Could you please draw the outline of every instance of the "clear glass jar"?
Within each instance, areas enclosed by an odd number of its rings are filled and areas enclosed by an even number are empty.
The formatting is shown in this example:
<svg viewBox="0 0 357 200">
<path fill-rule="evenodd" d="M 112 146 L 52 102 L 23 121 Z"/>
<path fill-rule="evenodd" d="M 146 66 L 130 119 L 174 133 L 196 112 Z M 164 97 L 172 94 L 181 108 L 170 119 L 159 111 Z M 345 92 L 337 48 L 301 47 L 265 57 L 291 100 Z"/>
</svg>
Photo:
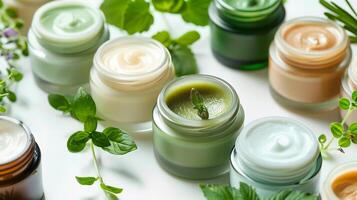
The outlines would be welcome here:
<svg viewBox="0 0 357 200">
<path fill-rule="evenodd" d="M 211 48 L 214 55 L 218 61 L 227 66 L 243 70 L 254 70 L 266 67 L 268 62 L 269 52 L 269 47 L 274 38 L 274 35 L 278 28 L 285 18 L 285 10 L 281 0 L 261 1 L 264 5 L 251 5 L 249 1 L 242 1 L 238 2 L 229 0 L 213 0 L 210 6 L 209 10 L 211 37 Z"/>
<path fill-rule="evenodd" d="M 168 172 L 177 176 L 192 179 L 205 179 L 215 177 L 227 172 L 229 164 L 229 154 L 239 133 L 244 121 L 244 111 L 240 104 L 239 99 L 234 89 L 226 82 L 216 77 L 205 75 L 189 75 L 177 79 L 168 84 L 161 92 L 158 98 L 156 107 L 153 112 L 153 127 L 154 149 L 156 158 L 160 165 Z M 223 113 L 211 119 L 205 120 L 193 120 L 187 119 L 173 112 L 168 106 L 166 102 L 166 98 L 169 93 L 182 86 L 196 83 L 201 84 L 209 83 L 218 86 L 230 99 L 228 109 Z"/>
<path fill-rule="evenodd" d="M 351 59 L 351 52 L 349 40 L 345 31 L 335 23 L 322 18 L 310 17 L 302 17 L 286 22 L 280 27 L 270 48 L 269 78 L 272 96 L 283 105 L 294 108 L 308 110 L 326 110 L 335 109 L 338 104 L 338 98 L 340 91 L 340 84 L 346 68 L 350 65 Z M 334 35 L 335 44 L 331 47 L 326 44 L 325 49 L 314 49 L 310 50 L 304 49 L 309 47 L 297 47 L 292 45 L 288 38 L 289 31 L 293 33 L 294 28 L 304 28 L 304 26 L 314 29 L 310 27 L 319 27 L 327 33 Z M 319 44 L 323 47 L 327 37 L 319 35 L 321 31 L 319 32 L 314 30 L 309 32 L 303 33 L 295 32 L 296 36 L 301 37 L 300 41 L 302 45 L 311 45 L 311 48 L 319 48 Z"/>
<path fill-rule="evenodd" d="M 20 200 L 39 199 L 44 199 L 44 193 L 42 184 L 41 165 L 41 153 L 39 147 L 35 141 L 33 136 L 28 128 L 21 122 L 15 119 L 3 116 L 0 116 L 0 143 L 6 145 L 1 148 L 0 155 L 1 155 L 0 162 L 0 199 L 13 199 Z M 17 133 L 18 138 L 10 138 L 9 134 L 14 134 Z M 14 143 L 16 139 L 21 142 Z"/>
<path fill-rule="evenodd" d="M 30 58 L 33 73 L 36 81 L 40 88 L 49 93 L 74 94 L 80 86 L 84 86 L 88 83 L 90 70 L 93 64 L 93 58 L 100 45 L 109 39 L 109 32 L 105 24 L 104 16 L 99 9 L 91 6 L 82 1 L 55 1 L 42 6 L 35 14 L 28 38 Z"/>
<path fill-rule="evenodd" d="M 352 99 L 352 95 L 353 91 L 357 90 L 357 68 L 356 63 L 357 65 L 357 60 L 355 60 L 350 66 L 346 72 L 344 78 L 343 76 L 341 87 L 341 91 L 340 96 L 343 97 L 350 99 Z M 345 123 L 349 125 L 350 124 L 356 122 L 357 122 L 357 113 L 355 109 L 349 116 Z M 347 114 L 345 110 L 340 109 L 340 113 L 342 118 Z"/>
<path fill-rule="evenodd" d="M 333 190 L 332 185 L 335 180 L 339 177 L 349 172 L 353 172 L 357 173 L 357 162 L 355 161 L 353 162 L 349 162 L 341 164 L 336 167 L 329 173 L 327 177 L 324 181 L 322 186 L 321 197 L 322 200 L 341 200 L 341 198 L 338 198 Z M 352 199 L 350 200 L 357 198 L 357 193 L 355 193 L 354 198 L 347 198 L 344 200 Z"/>
<path fill-rule="evenodd" d="M 231 154 L 231 161 L 230 182 L 232 186 L 239 187 L 240 182 L 246 183 L 254 187 L 261 198 L 265 199 L 282 190 L 297 190 L 314 194 L 319 194 L 319 176 L 322 164 L 322 158 L 319 151 L 317 140 L 313 132 L 307 127 L 299 122 L 288 118 L 278 117 L 270 117 L 257 120 L 244 127 Z"/>
<path fill-rule="evenodd" d="M 150 38 L 140 37 L 121 37 L 109 41 L 102 45 L 98 50 L 94 59 L 94 66 L 91 72 L 90 79 L 90 85 L 92 97 L 96 103 L 99 116 L 103 118 L 107 124 L 118 126 L 130 133 L 139 133 L 150 132 L 152 129 L 151 123 L 152 117 L 152 111 L 155 105 L 157 97 L 164 85 L 175 78 L 175 74 L 174 69 L 169 52 L 162 44 Z M 129 62 L 119 64 L 121 58 Z M 151 69 L 146 69 L 145 65 L 151 65 Z M 117 62 L 119 66 L 114 66 L 112 61 Z M 142 62 L 141 68 L 135 69 L 135 68 Z M 124 68 L 124 64 L 128 64 L 128 69 Z M 116 50 L 120 51 L 117 56 L 115 53 Z M 127 52 L 124 48 L 130 48 Z M 155 55 L 158 58 L 150 58 Z M 148 60 L 153 63 L 146 63 Z"/>
</svg>

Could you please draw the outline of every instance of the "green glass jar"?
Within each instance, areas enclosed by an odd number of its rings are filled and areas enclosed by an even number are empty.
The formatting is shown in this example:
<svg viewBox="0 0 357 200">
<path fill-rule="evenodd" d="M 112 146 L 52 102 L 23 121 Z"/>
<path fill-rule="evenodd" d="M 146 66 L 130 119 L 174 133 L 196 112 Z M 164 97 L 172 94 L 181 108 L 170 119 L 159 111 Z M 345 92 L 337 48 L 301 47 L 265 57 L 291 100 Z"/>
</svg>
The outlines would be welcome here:
<svg viewBox="0 0 357 200">
<path fill-rule="evenodd" d="M 229 164 L 229 154 L 239 133 L 244 121 L 244 112 L 239 102 L 239 99 L 235 91 L 229 84 L 222 80 L 212 76 L 202 75 L 191 75 L 176 79 L 168 84 L 161 92 L 158 98 L 157 105 L 153 112 L 153 127 L 154 149 L 156 157 L 159 163 L 166 171 L 177 176 L 192 179 L 203 179 L 215 177 L 227 172 Z M 202 94 L 204 101 L 209 113 L 209 119 L 205 120 L 200 119 L 195 113 L 197 112 L 193 107 L 190 100 L 190 92 L 193 87 Z"/>
<path fill-rule="evenodd" d="M 211 48 L 213 53 L 217 60 L 226 66 L 243 70 L 254 70 L 266 67 L 269 53 L 269 46 L 273 39 L 276 31 L 285 18 L 285 10 L 281 0 L 243 0 L 239 1 L 229 0 L 213 0 L 210 6 L 209 11 L 211 35 Z"/>
<path fill-rule="evenodd" d="M 104 20 L 104 16 L 99 9 L 91 6 L 82 1 L 55 1 L 46 4 L 39 9 L 35 13 L 31 28 L 28 35 L 30 58 L 32 69 L 35 79 L 38 84 L 44 91 L 53 93 L 72 94 L 81 86 L 87 84 L 89 80 L 89 73 L 93 63 L 93 58 L 95 53 L 99 46 L 109 39 L 109 32 Z"/>
</svg>

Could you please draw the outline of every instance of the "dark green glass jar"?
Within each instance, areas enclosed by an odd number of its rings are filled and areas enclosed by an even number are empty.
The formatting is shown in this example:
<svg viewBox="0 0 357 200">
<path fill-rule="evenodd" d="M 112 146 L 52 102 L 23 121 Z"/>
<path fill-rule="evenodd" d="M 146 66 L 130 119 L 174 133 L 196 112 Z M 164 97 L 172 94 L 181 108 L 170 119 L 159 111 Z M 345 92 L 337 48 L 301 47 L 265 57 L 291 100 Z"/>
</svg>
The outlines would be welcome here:
<svg viewBox="0 0 357 200">
<path fill-rule="evenodd" d="M 213 0 L 209 9 L 211 36 L 211 47 L 214 55 L 218 61 L 227 66 L 234 68 L 245 70 L 256 70 L 267 66 L 269 51 L 269 46 L 273 39 L 276 31 L 285 18 L 285 10 L 283 6 L 282 0 Z"/>
</svg>

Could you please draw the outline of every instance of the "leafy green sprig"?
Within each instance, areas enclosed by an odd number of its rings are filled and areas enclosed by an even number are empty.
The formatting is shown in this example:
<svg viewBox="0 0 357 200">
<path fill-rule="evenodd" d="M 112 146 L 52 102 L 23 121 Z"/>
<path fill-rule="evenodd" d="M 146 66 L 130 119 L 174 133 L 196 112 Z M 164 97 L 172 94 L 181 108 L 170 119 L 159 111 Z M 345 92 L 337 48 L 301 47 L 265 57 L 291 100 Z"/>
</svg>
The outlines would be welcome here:
<svg viewBox="0 0 357 200">
<path fill-rule="evenodd" d="M 7 66 L 0 68 L 0 113 L 6 112 L 6 104 L 9 102 L 14 102 L 18 99 L 14 91 L 12 91 L 12 85 L 21 81 L 23 77 L 22 73 L 18 70 L 17 61 L 23 56 L 28 56 L 28 48 L 27 43 L 25 37 L 21 36 L 19 32 L 23 25 L 22 21 L 19 18 L 18 20 L 16 11 L 11 8 L 8 8 L 3 4 L 2 0 L 0 0 L 0 55 L 5 61 Z"/>
<path fill-rule="evenodd" d="M 352 13 L 350 13 L 335 3 L 333 2 L 329 2 L 325 0 L 319 0 L 322 5 L 330 11 L 331 12 L 326 12 L 324 13 L 326 17 L 327 17 L 331 20 L 336 21 L 342 24 L 343 28 L 350 32 L 351 33 L 350 38 L 351 42 L 353 43 L 357 43 L 357 13 L 349 1 L 350 0 L 345 0 L 346 3 Z"/>
<path fill-rule="evenodd" d="M 327 142 L 327 137 L 325 134 L 321 134 L 318 139 L 320 144 L 320 149 L 322 153 L 324 153 L 331 149 L 331 145 L 336 138 L 338 141 L 338 147 L 334 149 L 336 149 L 343 153 L 345 153 L 343 149 L 349 147 L 352 143 L 357 144 L 357 124 L 356 122 L 352 123 L 349 125 L 346 124 L 346 122 L 352 113 L 357 107 L 357 91 L 352 92 L 352 99 L 350 100 L 346 98 L 341 98 L 339 101 L 339 105 L 340 109 L 345 110 L 346 112 L 341 122 L 334 122 L 330 124 L 330 130 L 332 134 L 333 137 L 328 141 Z"/>
<path fill-rule="evenodd" d="M 245 183 L 241 182 L 239 189 L 232 187 L 224 185 L 200 185 L 202 191 L 207 200 L 263 200 L 263 198 L 258 196 L 255 189 Z M 294 200 L 319 200 L 318 196 L 305 193 L 298 191 L 289 190 L 285 191 L 282 191 L 278 193 L 271 196 L 268 200 L 285 200 L 289 199 Z"/>
<path fill-rule="evenodd" d="M 99 186 L 104 192 L 108 199 L 113 200 L 118 199 L 116 195 L 122 192 L 123 188 L 114 187 L 106 184 L 101 175 L 96 154 L 96 148 L 101 149 L 111 154 L 118 155 L 124 155 L 137 149 L 136 144 L 128 134 L 117 128 L 111 127 L 106 128 L 102 131 L 97 131 L 97 125 L 100 118 L 96 116 L 96 106 L 91 96 L 82 88 L 80 88 L 74 97 L 70 98 L 56 94 L 50 94 L 48 97 L 49 104 L 55 109 L 70 115 L 75 119 L 83 123 L 83 130 L 77 131 L 70 136 L 67 142 L 67 147 L 70 152 L 75 153 L 82 152 L 87 145 L 90 148 L 94 165 L 96 172 L 96 176 L 80 177 L 76 177 L 77 182 L 82 185 L 92 185 L 96 182 L 99 182 Z"/>
<path fill-rule="evenodd" d="M 209 119 L 209 113 L 207 108 L 204 103 L 203 97 L 200 93 L 199 91 L 192 87 L 190 95 L 191 101 L 195 109 L 197 110 L 197 114 L 201 119 L 205 120 Z"/>
</svg>

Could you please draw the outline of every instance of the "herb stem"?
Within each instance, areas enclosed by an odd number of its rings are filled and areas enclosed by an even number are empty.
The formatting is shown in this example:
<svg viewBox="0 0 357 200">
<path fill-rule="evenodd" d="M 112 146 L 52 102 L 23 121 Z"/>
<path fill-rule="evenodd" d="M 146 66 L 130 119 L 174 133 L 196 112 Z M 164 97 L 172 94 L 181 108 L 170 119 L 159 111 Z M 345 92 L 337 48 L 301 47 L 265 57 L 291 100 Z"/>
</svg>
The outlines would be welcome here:
<svg viewBox="0 0 357 200">
<path fill-rule="evenodd" d="M 102 185 L 103 181 L 103 180 L 98 166 L 96 153 L 95 152 L 95 148 L 93 142 L 90 142 L 90 146 L 92 154 L 94 164 L 97 175 L 99 180 Z"/>
</svg>

